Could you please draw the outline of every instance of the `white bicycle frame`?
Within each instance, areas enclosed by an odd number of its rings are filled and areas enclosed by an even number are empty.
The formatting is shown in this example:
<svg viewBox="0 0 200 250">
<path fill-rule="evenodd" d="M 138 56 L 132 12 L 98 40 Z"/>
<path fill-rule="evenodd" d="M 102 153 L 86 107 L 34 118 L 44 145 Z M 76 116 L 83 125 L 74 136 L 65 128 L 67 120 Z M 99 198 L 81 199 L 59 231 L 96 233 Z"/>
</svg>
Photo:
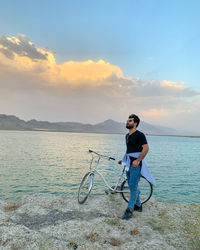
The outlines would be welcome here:
<svg viewBox="0 0 200 250">
<path fill-rule="evenodd" d="M 115 192 L 119 193 L 124 192 L 129 192 L 129 190 L 125 191 L 126 190 L 121 191 L 116 189 L 121 185 L 122 181 L 126 179 L 124 176 L 125 166 L 123 169 L 121 174 L 119 175 L 119 174 L 112 166 L 108 166 L 103 164 L 99 164 L 100 159 L 103 158 L 107 158 L 108 160 L 113 159 L 113 158 L 101 155 L 93 151 L 91 151 L 91 153 L 95 153 L 98 157 L 97 161 L 96 162 L 95 166 L 92 167 L 93 162 L 95 158 L 92 154 L 92 159 L 90 163 L 90 172 L 94 174 L 96 173 L 100 175 L 105 184 L 111 192 Z M 110 186 L 108 182 L 106 180 L 103 174 L 101 173 L 105 172 L 113 174 L 116 176 L 120 176 L 119 177 L 119 178 L 114 186 Z M 106 169 L 97 169 L 97 167 L 106 167 Z"/>
</svg>

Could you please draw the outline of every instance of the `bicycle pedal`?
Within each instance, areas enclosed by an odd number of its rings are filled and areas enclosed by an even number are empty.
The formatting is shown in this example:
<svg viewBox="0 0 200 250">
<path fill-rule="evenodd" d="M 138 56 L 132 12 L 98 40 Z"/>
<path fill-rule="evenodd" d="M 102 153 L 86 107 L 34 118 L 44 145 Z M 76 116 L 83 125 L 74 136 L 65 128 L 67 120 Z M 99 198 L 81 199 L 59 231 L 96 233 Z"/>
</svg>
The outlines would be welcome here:
<svg viewBox="0 0 200 250">
<path fill-rule="evenodd" d="M 115 191 L 110 191 L 111 194 L 115 194 L 117 192 Z"/>
<path fill-rule="evenodd" d="M 110 191 L 109 190 L 105 190 L 105 194 L 108 195 L 109 195 Z"/>
</svg>

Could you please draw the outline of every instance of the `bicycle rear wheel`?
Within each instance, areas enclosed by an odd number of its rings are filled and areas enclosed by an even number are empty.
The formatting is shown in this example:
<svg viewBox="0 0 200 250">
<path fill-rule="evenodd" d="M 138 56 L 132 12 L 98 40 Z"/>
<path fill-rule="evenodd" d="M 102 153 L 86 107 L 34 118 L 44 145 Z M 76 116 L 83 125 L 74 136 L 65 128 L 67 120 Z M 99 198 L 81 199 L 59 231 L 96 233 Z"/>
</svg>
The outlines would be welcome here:
<svg viewBox="0 0 200 250">
<path fill-rule="evenodd" d="M 138 186 L 139 191 L 140 189 L 140 199 L 142 204 L 146 203 L 151 197 L 153 192 L 153 186 L 147 179 L 142 176 L 141 177 Z M 126 180 L 122 182 L 121 187 L 121 194 L 123 198 L 126 202 L 129 202 L 130 192 L 129 187 L 127 181 L 128 180 Z"/>
<path fill-rule="evenodd" d="M 81 182 L 78 192 L 78 202 L 81 204 L 83 204 L 87 199 L 92 189 L 93 183 L 94 174 L 90 172 L 86 173 Z"/>
</svg>

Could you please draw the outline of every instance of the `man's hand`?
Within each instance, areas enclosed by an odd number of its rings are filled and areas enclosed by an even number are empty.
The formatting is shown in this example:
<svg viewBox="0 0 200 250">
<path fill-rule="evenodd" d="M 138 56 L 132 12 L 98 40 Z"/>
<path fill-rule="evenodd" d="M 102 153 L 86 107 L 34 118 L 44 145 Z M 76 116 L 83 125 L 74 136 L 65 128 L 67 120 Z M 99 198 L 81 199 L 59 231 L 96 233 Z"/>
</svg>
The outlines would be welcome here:
<svg viewBox="0 0 200 250">
<path fill-rule="evenodd" d="M 138 167 L 138 166 L 140 163 L 144 158 L 148 152 L 149 151 L 149 147 L 148 144 L 144 144 L 143 146 L 142 144 L 142 148 L 143 148 L 140 155 L 139 155 L 138 159 L 137 159 L 132 162 L 132 166 L 137 167 Z"/>
<path fill-rule="evenodd" d="M 140 162 L 141 161 L 137 159 L 132 162 L 132 166 L 137 167 L 139 166 Z"/>
<path fill-rule="evenodd" d="M 118 164 L 122 165 L 120 164 L 122 164 L 122 160 L 120 160 L 119 162 L 118 160 Z"/>
</svg>

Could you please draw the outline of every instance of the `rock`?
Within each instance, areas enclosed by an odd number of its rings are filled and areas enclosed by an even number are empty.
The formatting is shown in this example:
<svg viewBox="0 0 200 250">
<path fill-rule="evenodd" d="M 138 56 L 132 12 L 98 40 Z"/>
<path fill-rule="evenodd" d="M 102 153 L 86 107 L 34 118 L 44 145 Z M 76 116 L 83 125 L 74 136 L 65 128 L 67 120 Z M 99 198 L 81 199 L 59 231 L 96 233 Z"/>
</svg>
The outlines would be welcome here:
<svg viewBox="0 0 200 250">
<path fill-rule="evenodd" d="M 152 198 L 148 203 L 144 204 L 142 213 L 135 212 L 133 218 L 128 221 L 121 220 L 121 217 L 127 205 L 123 200 L 119 194 L 111 194 L 107 196 L 90 196 L 84 204 L 80 205 L 75 197 L 70 197 L 42 194 L 37 194 L 30 196 L 25 196 L 16 203 L 8 203 L 0 200 L 0 248 L 3 249 L 114 249 L 188 249 L 189 246 L 194 248 L 200 244 L 199 234 L 200 218 L 200 204 L 186 204 L 162 202 L 156 200 Z"/>
</svg>

